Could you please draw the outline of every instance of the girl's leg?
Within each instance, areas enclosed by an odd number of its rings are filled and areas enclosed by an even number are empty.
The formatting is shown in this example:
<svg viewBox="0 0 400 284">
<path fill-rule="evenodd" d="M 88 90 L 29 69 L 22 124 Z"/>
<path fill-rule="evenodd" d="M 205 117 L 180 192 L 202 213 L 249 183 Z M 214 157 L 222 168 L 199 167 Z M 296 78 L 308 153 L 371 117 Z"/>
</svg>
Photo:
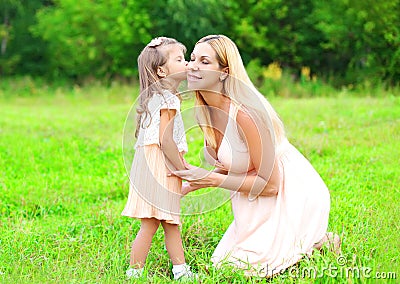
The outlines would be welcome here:
<svg viewBox="0 0 400 284">
<path fill-rule="evenodd" d="M 184 253 L 180 231 L 178 225 L 174 224 L 170 224 L 164 221 L 161 221 L 165 234 L 165 242 L 168 253 L 173 264 L 174 265 L 184 264 L 185 262 Z"/>
<path fill-rule="evenodd" d="M 139 231 L 132 245 L 130 259 L 130 266 L 134 268 L 141 268 L 144 266 L 148 253 L 150 249 L 153 237 L 159 227 L 160 221 L 154 218 L 145 218 L 141 220 L 141 226 Z"/>
<path fill-rule="evenodd" d="M 190 266 L 185 263 L 184 253 L 180 231 L 178 225 L 168 223 L 164 221 L 160 221 L 164 229 L 165 235 L 165 241 L 167 250 L 173 265 L 172 271 L 174 276 L 174 280 L 183 279 L 193 279 L 198 278 L 196 274 L 192 273 Z"/>
</svg>

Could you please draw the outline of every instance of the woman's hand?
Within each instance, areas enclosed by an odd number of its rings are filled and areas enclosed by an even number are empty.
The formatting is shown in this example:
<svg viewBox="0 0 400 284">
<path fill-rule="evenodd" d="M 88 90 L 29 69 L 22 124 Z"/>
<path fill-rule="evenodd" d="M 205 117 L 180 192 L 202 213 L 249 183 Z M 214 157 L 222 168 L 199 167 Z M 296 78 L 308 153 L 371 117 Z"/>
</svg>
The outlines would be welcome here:
<svg viewBox="0 0 400 284">
<path fill-rule="evenodd" d="M 187 170 L 178 170 L 171 172 L 175 175 L 180 177 L 181 178 L 190 182 L 192 181 L 201 180 L 205 178 L 212 173 L 200 167 L 189 166 Z"/>
<path fill-rule="evenodd" d="M 206 170 L 202 168 L 192 166 L 187 170 L 173 171 L 173 174 L 189 182 L 189 186 L 199 188 L 208 187 L 215 187 L 219 185 L 219 181 L 216 174 L 211 171 Z"/>
</svg>

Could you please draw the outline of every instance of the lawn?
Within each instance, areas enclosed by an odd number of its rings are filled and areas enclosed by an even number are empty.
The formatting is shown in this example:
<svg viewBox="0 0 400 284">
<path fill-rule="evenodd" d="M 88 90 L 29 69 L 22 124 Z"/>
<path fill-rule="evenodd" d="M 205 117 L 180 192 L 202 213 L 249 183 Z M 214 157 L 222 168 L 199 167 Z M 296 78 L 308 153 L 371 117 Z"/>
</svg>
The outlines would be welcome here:
<svg viewBox="0 0 400 284">
<path fill-rule="evenodd" d="M 128 183 L 126 167 L 132 159 L 132 116 L 128 115 L 135 100 L 136 88 L 118 85 L 109 87 L 37 88 L 32 86 L 25 90 L 8 88 L 0 93 L 0 234 L 0 283 L 124 283 L 130 247 L 140 223 L 120 215 L 127 198 Z M 207 208 L 202 204 L 185 210 L 190 213 L 183 216 L 182 231 L 187 260 L 202 279 L 202 283 L 293 283 L 374 283 L 379 278 L 392 278 L 392 284 L 400 277 L 400 226 L 400 166 L 400 96 L 387 95 L 378 98 L 358 97 L 343 93 L 331 98 L 272 98 L 271 102 L 285 123 L 288 138 L 311 162 L 329 187 L 331 195 L 331 207 L 329 230 L 340 234 L 343 242 L 342 255 L 338 257 L 327 251 L 305 259 L 292 269 L 270 280 L 246 278 L 238 271 L 212 269 L 209 260 L 214 248 L 232 220 L 230 205 L 223 190 L 210 190 L 218 201 Z M 168 283 L 171 279 L 171 264 L 164 246 L 162 229 L 155 236 L 146 267 L 147 283 Z M 194 125 L 190 110 L 194 100 L 188 99 L 183 104 L 185 124 L 190 126 L 187 135 L 189 146 L 188 160 L 195 164 L 201 164 L 202 135 Z"/>
</svg>

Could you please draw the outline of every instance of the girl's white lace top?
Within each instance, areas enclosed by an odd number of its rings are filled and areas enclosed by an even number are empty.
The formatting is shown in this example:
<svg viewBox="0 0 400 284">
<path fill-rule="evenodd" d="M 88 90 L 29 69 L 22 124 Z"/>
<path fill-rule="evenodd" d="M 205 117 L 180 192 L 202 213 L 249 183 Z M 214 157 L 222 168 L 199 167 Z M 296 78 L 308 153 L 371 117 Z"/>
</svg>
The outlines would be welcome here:
<svg viewBox="0 0 400 284">
<path fill-rule="evenodd" d="M 138 137 L 135 148 L 146 145 L 156 144 L 160 146 L 159 137 L 160 115 L 160 109 L 176 109 L 176 114 L 174 120 L 173 138 L 176 144 L 179 151 L 186 153 L 188 149 L 183 121 L 180 110 L 180 101 L 178 97 L 168 91 L 164 91 L 163 94 L 154 94 L 148 103 L 148 108 L 151 115 L 143 115 Z"/>
</svg>

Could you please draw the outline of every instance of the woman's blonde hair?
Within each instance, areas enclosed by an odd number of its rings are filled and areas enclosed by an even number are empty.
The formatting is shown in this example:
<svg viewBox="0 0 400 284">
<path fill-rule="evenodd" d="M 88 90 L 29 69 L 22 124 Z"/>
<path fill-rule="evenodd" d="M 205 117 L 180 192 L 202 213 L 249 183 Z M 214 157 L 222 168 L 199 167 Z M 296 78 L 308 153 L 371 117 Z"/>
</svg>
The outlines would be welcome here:
<svg viewBox="0 0 400 284">
<path fill-rule="evenodd" d="M 196 44 L 203 43 L 208 43 L 216 52 L 218 62 L 221 68 L 228 67 L 228 76 L 224 81 L 224 88 L 225 94 L 231 99 L 233 103 L 237 104 L 253 118 L 260 122 L 262 127 L 269 130 L 273 138 L 275 145 L 279 144 L 285 137 L 285 133 L 283 124 L 280 118 L 266 98 L 258 91 L 251 81 L 246 71 L 237 47 L 233 41 L 224 35 L 209 35 L 200 39 Z M 217 145 L 215 135 L 213 129 L 209 126 L 211 125 L 209 109 L 205 101 L 201 95 L 200 91 L 196 91 L 196 100 L 197 120 L 203 131 L 207 142 L 215 149 Z"/>
<path fill-rule="evenodd" d="M 184 53 L 186 52 L 186 47 L 175 39 L 166 37 L 156 37 L 143 49 L 138 58 L 138 66 L 140 87 L 139 102 L 136 109 L 137 115 L 137 124 L 135 136 L 137 139 L 140 127 L 145 127 L 142 122 L 144 122 L 146 117 L 151 115 L 148 108 L 148 103 L 151 97 L 156 93 L 163 95 L 163 90 L 169 90 L 174 93 L 176 90 L 172 90 L 167 80 L 161 80 L 157 73 L 158 67 L 163 66 L 168 60 L 168 50 L 164 47 L 175 44 L 179 45 Z"/>
</svg>

